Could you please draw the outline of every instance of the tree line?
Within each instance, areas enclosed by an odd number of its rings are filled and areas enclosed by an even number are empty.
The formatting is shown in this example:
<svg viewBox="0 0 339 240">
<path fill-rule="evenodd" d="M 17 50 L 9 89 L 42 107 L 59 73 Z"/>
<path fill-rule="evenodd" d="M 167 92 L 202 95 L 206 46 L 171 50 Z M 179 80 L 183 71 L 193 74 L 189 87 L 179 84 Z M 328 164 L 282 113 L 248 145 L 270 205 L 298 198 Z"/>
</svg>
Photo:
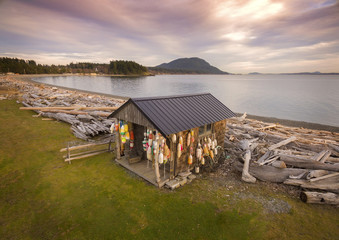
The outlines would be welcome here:
<svg viewBox="0 0 339 240">
<path fill-rule="evenodd" d="M 7 73 L 9 72 L 21 74 L 53 74 L 76 73 L 86 74 L 93 73 L 101 74 L 132 75 L 143 75 L 148 73 L 148 69 L 145 67 L 133 61 L 116 60 L 112 61 L 108 64 L 104 63 L 93 63 L 87 62 L 71 63 L 67 65 L 46 65 L 38 64 L 33 60 L 25 60 L 16 58 L 0 57 L 0 73 Z"/>
</svg>

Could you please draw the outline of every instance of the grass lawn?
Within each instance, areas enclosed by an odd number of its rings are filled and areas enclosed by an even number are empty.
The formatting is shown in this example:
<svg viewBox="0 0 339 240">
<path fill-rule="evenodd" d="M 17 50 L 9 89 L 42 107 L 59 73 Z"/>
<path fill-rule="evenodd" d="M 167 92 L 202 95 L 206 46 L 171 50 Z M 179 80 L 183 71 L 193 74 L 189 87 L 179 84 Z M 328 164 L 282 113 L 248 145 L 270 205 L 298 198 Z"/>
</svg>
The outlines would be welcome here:
<svg viewBox="0 0 339 240">
<path fill-rule="evenodd" d="M 175 191 L 160 190 L 129 173 L 112 161 L 114 155 L 108 153 L 86 159 L 76 160 L 70 165 L 64 162 L 59 150 L 65 146 L 66 142 L 75 140 L 70 131 L 69 125 L 54 121 L 43 121 L 39 118 L 32 118 L 33 112 L 17 110 L 21 106 L 12 100 L 2 100 L 0 106 L 0 239 L 7 239 L 339 239 L 339 209 L 329 206 L 320 206 L 308 205 L 282 194 L 272 192 L 270 188 L 260 184 L 254 185 L 240 184 L 228 189 L 206 178 L 201 178 Z M 267 213 L 258 198 L 272 198 L 281 199 L 291 206 L 290 213 Z M 247 197 L 237 194 L 242 191 Z"/>
</svg>

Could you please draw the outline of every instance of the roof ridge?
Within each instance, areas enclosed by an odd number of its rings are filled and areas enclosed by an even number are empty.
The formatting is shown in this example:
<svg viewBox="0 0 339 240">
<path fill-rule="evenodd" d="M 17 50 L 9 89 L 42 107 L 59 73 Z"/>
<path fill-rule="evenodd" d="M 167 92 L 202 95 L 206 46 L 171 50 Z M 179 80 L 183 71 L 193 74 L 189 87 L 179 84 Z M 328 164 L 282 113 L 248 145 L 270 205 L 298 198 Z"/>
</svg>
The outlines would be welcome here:
<svg viewBox="0 0 339 240">
<path fill-rule="evenodd" d="M 207 92 L 205 93 L 188 94 L 179 95 L 161 96 L 146 97 L 136 98 L 129 98 L 133 101 L 144 101 L 155 100 L 168 99 L 179 98 L 190 97 L 197 96 L 208 95 L 212 95 L 212 94 Z"/>
</svg>

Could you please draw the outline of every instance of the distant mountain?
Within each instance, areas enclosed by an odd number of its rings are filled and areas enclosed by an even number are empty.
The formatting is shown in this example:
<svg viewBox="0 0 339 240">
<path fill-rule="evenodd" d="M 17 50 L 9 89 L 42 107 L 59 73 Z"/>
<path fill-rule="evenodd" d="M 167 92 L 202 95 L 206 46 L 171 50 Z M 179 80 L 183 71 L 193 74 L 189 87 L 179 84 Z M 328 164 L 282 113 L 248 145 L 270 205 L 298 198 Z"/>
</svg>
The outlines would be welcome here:
<svg viewBox="0 0 339 240">
<path fill-rule="evenodd" d="M 306 72 L 290 73 L 286 73 L 286 75 L 339 75 L 339 73 L 331 72 L 333 73 L 324 73 L 317 71 L 315 72 Z M 282 74 L 284 74 L 283 72 Z"/>
<path fill-rule="evenodd" d="M 209 63 L 202 59 L 195 57 L 191 58 L 180 58 L 170 62 L 161 64 L 155 67 L 151 67 L 148 69 L 157 73 L 179 74 L 229 74 L 229 73 L 221 71 L 221 70 L 215 67 L 210 65 Z"/>
</svg>

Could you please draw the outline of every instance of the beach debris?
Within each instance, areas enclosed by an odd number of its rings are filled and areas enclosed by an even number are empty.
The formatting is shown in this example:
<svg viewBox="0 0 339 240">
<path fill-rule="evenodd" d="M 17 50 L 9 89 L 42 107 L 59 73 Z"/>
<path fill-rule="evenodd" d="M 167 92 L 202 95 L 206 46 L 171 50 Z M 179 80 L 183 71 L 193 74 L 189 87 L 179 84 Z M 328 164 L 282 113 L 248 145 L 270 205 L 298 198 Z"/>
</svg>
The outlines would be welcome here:
<svg viewBox="0 0 339 240">
<path fill-rule="evenodd" d="M 38 117 L 42 117 L 43 120 L 50 119 L 54 119 L 58 121 L 62 121 L 71 124 L 70 128 L 75 136 L 80 139 L 90 141 L 96 136 L 106 134 L 110 134 L 110 127 L 115 120 L 116 119 L 107 119 L 108 116 L 121 105 L 126 101 L 124 100 L 102 95 L 83 92 L 47 86 L 43 84 L 27 81 L 23 81 L 17 78 L 6 76 L 6 81 L 2 84 L 9 88 L 14 89 L 20 92 L 19 97 L 19 101 L 25 106 L 19 108 L 22 110 L 31 110 L 36 112 Z"/>
<path fill-rule="evenodd" d="M 277 123 L 267 123 L 242 117 L 228 120 L 227 129 L 225 137 L 225 146 L 232 155 L 237 156 L 236 160 L 233 165 L 235 169 L 242 173 L 242 181 L 254 183 L 256 179 L 267 182 L 280 183 L 299 187 L 304 190 L 301 199 L 308 203 L 333 204 L 339 204 L 337 192 L 339 194 L 339 133 L 320 130 L 314 130 L 295 127 L 289 127 L 281 125 Z M 251 150 L 251 145 L 255 147 Z M 309 188 L 312 192 L 308 193 Z"/>
<path fill-rule="evenodd" d="M 300 196 L 301 200 L 304 202 L 308 203 L 327 204 L 339 205 L 339 195 L 334 193 L 332 193 L 326 192 L 328 193 L 313 192 L 303 191 Z"/>
</svg>

